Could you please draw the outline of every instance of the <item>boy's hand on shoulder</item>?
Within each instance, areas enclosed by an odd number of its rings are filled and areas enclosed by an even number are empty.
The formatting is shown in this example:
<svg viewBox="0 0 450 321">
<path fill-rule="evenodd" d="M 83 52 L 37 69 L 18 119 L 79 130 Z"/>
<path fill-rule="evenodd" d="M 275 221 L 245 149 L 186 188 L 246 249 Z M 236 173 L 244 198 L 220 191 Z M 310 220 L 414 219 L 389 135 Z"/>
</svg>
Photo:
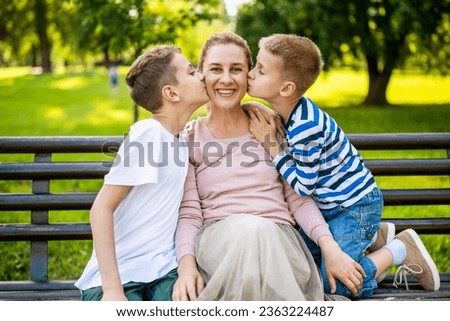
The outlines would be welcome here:
<svg viewBox="0 0 450 321">
<path fill-rule="evenodd" d="M 250 112 L 256 113 L 256 111 L 259 111 L 260 113 L 269 124 L 269 122 L 270 118 L 275 119 L 275 122 L 277 130 L 279 135 L 284 138 L 286 135 L 285 131 L 284 124 L 280 115 L 274 110 L 260 103 L 255 101 L 251 101 L 241 105 L 241 108 L 246 111 L 250 116 Z"/>
<path fill-rule="evenodd" d="M 275 116 L 269 115 L 267 121 L 260 111 L 257 109 L 254 111 L 249 111 L 250 119 L 250 131 L 253 135 L 262 145 L 269 154 L 274 158 L 280 153 L 281 149 L 281 144 L 277 137 L 277 129 Z"/>
<path fill-rule="evenodd" d="M 198 270 L 196 262 L 194 257 L 190 255 L 184 255 L 180 260 L 178 270 L 178 278 L 174 285 L 173 290 L 172 299 L 175 301 L 189 301 L 196 300 L 198 296 L 204 288 L 205 285 L 202 276 Z"/>
</svg>

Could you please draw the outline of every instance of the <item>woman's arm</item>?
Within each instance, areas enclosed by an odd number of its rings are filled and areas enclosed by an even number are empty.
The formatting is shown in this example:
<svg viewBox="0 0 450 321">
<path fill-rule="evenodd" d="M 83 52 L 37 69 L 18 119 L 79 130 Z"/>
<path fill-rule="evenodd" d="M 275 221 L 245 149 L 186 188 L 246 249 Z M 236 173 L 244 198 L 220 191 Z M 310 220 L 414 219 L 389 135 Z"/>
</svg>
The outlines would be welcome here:
<svg viewBox="0 0 450 321">
<path fill-rule="evenodd" d="M 195 167 L 190 163 L 185 183 L 185 192 L 180 207 L 179 219 L 175 238 L 177 254 L 179 261 L 178 273 L 179 277 L 174 286 L 173 291 L 173 300 L 195 300 L 204 287 L 204 282 L 198 270 L 195 258 L 195 244 L 198 231 L 203 224 L 203 219 L 201 205 L 197 187 L 197 183 L 195 171 Z"/>
<path fill-rule="evenodd" d="M 130 190 L 130 186 L 103 185 L 96 198 L 90 212 L 90 221 L 92 229 L 93 241 L 97 257 L 102 283 L 103 296 L 101 300 L 127 300 L 124 292 L 118 268 L 115 248 L 114 227 L 114 220 L 113 215 L 115 210 Z"/>
<path fill-rule="evenodd" d="M 284 191 L 284 195 L 289 207 L 291 213 L 297 223 L 303 230 L 309 238 L 317 244 L 320 237 L 325 235 L 332 236 L 327 223 L 311 196 L 306 197 L 302 197 L 298 195 L 286 181 L 282 179 Z"/>
<path fill-rule="evenodd" d="M 303 230 L 307 236 L 317 244 L 320 248 L 324 259 L 326 271 L 332 293 L 334 293 L 336 286 L 336 279 L 340 280 L 355 296 L 362 285 L 363 276 L 365 278 L 365 273 L 362 267 L 354 260 L 344 252 L 343 252 L 338 244 L 334 239 L 324 218 L 313 199 L 310 196 L 306 197 L 301 197 L 283 180 L 285 196 L 291 212 L 297 223 Z"/>
</svg>

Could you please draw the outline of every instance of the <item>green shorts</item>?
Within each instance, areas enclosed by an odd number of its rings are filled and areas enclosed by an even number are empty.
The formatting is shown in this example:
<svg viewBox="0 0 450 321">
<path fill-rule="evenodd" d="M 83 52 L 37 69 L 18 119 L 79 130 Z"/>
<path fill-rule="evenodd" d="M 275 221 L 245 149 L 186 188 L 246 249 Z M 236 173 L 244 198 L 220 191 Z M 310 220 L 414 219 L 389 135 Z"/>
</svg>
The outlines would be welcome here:
<svg viewBox="0 0 450 321">
<path fill-rule="evenodd" d="M 173 286 L 177 279 L 178 278 L 177 269 L 174 269 L 164 276 L 149 283 L 133 282 L 129 282 L 123 285 L 125 295 L 129 301 L 172 301 L 172 294 Z M 81 292 L 81 301 L 100 301 L 103 295 L 102 286 L 90 288 Z"/>
</svg>

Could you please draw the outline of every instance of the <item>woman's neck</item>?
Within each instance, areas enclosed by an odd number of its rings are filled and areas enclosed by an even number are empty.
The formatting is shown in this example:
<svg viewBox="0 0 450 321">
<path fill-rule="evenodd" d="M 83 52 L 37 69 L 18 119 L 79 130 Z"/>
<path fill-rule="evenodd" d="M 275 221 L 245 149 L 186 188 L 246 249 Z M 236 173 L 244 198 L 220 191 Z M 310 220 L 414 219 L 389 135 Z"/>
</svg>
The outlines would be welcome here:
<svg viewBox="0 0 450 321">
<path fill-rule="evenodd" d="M 230 138 L 237 137 L 241 136 L 245 134 L 249 131 L 249 120 L 248 116 L 246 112 L 242 110 L 240 106 L 230 109 L 215 108 L 214 106 L 211 106 L 208 114 L 206 118 L 206 123 L 210 132 L 217 138 Z"/>
</svg>

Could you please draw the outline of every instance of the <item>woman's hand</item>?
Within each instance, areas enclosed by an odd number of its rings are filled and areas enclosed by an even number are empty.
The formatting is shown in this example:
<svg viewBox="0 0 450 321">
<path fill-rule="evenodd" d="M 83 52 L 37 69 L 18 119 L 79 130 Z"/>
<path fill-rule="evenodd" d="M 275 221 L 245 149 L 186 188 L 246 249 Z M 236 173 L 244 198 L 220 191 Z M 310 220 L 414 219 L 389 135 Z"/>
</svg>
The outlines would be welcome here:
<svg viewBox="0 0 450 321">
<path fill-rule="evenodd" d="M 319 239 L 319 245 L 324 256 L 326 273 L 329 280 L 329 284 L 331 289 L 331 293 L 335 293 L 336 289 L 336 278 L 340 281 L 356 296 L 362 287 L 363 279 L 366 275 L 364 269 L 346 253 L 341 250 L 339 246 L 331 236 L 324 236 Z"/>
<path fill-rule="evenodd" d="M 198 296 L 204 288 L 205 285 L 202 277 L 197 268 L 197 265 L 195 259 L 192 255 L 186 255 L 181 258 L 179 262 L 178 273 L 178 278 L 175 284 L 174 283 L 172 298 L 175 301 L 189 301 L 196 300 Z"/>
</svg>

